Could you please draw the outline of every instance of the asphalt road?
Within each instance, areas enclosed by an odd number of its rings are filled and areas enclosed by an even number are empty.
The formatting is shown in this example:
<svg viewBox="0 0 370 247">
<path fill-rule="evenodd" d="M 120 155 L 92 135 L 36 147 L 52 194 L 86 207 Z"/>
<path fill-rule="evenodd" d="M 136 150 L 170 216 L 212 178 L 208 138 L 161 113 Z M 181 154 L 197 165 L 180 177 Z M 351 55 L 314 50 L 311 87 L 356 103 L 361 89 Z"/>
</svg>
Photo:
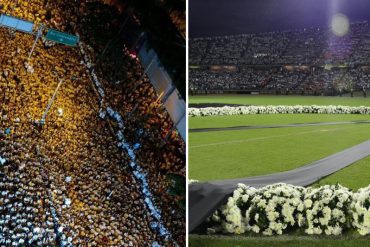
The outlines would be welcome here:
<svg viewBox="0 0 370 247">
<path fill-rule="evenodd" d="M 225 203 L 227 199 L 233 192 L 236 188 L 238 183 L 243 183 L 252 187 L 259 188 L 267 185 L 281 182 L 298 186 L 307 186 L 317 181 L 322 178 L 327 176 L 352 164 L 370 155 L 370 140 L 369 140 L 362 143 L 312 163 L 289 171 L 268 175 L 245 178 L 225 180 L 220 180 L 210 181 L 206 183 L 198 183 L 189 185 L 189 231 L 192 232 L 198 226 L 220 206 Z"/>
</svg>

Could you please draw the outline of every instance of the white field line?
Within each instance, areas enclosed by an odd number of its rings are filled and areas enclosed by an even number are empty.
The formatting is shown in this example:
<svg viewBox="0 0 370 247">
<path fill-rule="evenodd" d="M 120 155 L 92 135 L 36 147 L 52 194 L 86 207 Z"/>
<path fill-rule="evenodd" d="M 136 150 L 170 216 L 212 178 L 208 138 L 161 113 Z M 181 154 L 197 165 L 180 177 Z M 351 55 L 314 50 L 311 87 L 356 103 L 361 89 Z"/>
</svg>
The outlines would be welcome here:
<svg viewBox="0 0 370 247">
<path fill-rule="evenodd" d="M 213 146 L 217 146 L 230 144 L 243 143 L 256 141 L 270 139 L 283 137 L 292 136 L 304 135 L 307 134 L 321 132 L 330 132 L 337 131 L 345 129 L 349 129 L 358 127 L 360 126 L 353 126 L 351 127 L 347 127 L 331 129 L 324 129 L 308 131 L 301 132 L 288 134 L 262 137 L 245 139 L 229 141 L 219 142 L 204 144 L 197 145 L 193 146 L 189 146 L 189 149 L 199 148 Z"/>
</svg>

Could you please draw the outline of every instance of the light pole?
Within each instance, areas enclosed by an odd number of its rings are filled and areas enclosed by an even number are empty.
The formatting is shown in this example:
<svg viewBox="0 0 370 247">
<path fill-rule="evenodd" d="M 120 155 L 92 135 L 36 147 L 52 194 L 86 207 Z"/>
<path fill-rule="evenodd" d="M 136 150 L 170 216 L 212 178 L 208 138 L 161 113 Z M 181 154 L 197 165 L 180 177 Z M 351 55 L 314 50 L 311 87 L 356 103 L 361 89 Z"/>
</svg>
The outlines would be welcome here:
<svg viewBox="0 0 370 247">
<path fill-rule="evenodd" d="M 32 54 L 37 43 L 37 42 L 42 35 L 42 32 L 44 28 L 44 26 L 45 25 L 41 24 L 36 35 L 36 37 L 33 45 L 28 57 L 28 61 L 31 58 Z"/>
<path fill-rule="evenodd" d="M 44 112 L 40 121 L 40 124 L 43 125 L 45 124 L 45 122 L 48 112 L 50 109 L 55 100 L 57 93 L 59 90 L 64 81 L 64 79 L 60 79 L 57 73 L 55 71 L 54 73 L 58 80 L 58 84 L 56 89 L 55 90 L 51 99 L 50 99 L 48 104 Z M 80 79 L 75 76 L 73 76 L 72 75 L 71 80 L 75 81 Z M 58 115 L 63 115 L 63 111 L 64 110 L 58 109 Z"/>
<path fill-rule="evenodd" d="M 41 126 L 42 125 L 45 124 L 45 120 L 49 110 L 50 110 L 50 109 L 52 105 L 55 100 L 56 95 L 60 87 L 64 81 L 64 80 L 59 78 L 57 74 L 58 82 L 59 80 L 56 90 L 55 89 L 54 93 L 51 99 L 50 99 L 45 111 L 44 112 L 40 121 Z"/>
</svg>

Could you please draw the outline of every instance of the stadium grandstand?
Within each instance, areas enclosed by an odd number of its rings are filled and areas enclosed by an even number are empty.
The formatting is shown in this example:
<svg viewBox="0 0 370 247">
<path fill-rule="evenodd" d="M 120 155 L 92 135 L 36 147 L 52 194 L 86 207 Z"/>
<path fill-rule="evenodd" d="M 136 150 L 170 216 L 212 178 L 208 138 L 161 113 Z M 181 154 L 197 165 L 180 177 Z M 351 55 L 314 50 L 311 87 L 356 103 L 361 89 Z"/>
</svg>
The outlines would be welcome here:
<svg viewBox="0 0 370 247">
<path fill-rule="evenodd" d="M 348 33 L 344 35 L 336 35 L 331 28 L 311 28 L 263 33 L 203 38 L 194 38 L 189 40 L 189 75 L 190 93 L 195 94 L 218 93 L 254 93 L 277 94 L 328 95 L 338 95 L 360 91 L 365 95 L 370 86 L 370 26 L 368 21 L 350 23 Z"/>
</svg>

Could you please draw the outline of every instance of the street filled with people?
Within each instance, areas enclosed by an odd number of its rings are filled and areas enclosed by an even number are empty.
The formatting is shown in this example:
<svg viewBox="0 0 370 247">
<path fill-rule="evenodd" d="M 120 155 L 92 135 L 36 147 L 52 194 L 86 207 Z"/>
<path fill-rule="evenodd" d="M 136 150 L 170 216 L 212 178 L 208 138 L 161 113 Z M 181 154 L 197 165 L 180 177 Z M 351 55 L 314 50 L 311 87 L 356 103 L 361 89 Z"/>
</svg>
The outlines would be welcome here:
<svg viewBox="0 0 370 247">
<path fill-rule="evenodd" d="M 70 47 L 48 41 L 43 38 L 38 42 L 30 60 L 28 56 L 35 38 L 31 35 L 0 27 L 0 245 L 5 246 L 183 246 L 185 242 L 185 215 L 178 202 L 181 198 L 168 194 L 172 181 L 168 179 L 168 174 L 179 174 L 185 176 L 185 145 L 144 71 L 138 59 L 130 55 L 130 49 L 124 45 L 115 61 L 101 63 L 98 59 L 104 48 L 85 26 L 88 21 L 99 17 L 100 12 L 110 10 L 113 16 L 120 15 L 115 8 L 104 5 L 102 1 L 19 1 L 5 0 L 0 3 L 0 12 L 65 32 L 80 36 L 80 44 L 76 47 Z M 42 117 L 59 83 L 60 87 L 45 118 Z M 108 32 L 120 20 L 103 20 Z M 112 108 L 121 121 L 117 123 L 111 113 Z M 101 84 L 99 89 L 93 81 L 98 80 Z"/>
</svg>

